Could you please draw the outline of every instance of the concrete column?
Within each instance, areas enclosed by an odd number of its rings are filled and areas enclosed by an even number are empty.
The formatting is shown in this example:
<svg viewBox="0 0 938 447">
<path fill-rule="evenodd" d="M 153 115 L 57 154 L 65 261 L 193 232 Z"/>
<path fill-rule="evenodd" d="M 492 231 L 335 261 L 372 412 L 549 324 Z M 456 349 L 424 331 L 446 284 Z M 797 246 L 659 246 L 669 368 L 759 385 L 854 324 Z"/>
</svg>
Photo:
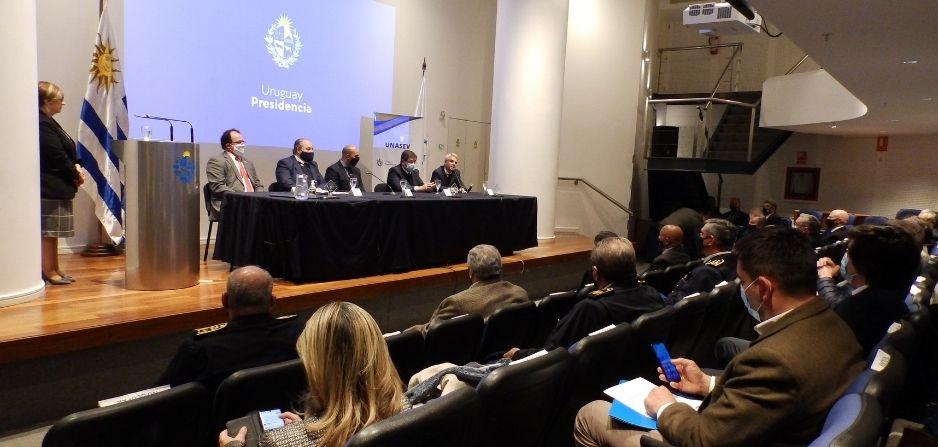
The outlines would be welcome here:
<svg viewBox="0 0 938 447">
<path fill-rule="evenodd" d="M 0 150 L 0 208 L 3 212 L 0 239 L 0 306 L 13 304 L 42 296 L 45 287 L 41 277 L 39 164 L 38 142 L 37 63 L 37 25 L 36 2 L 32 0 L 14 0 L 5 2 L 0 10 L 0 52 L 3 56 L 5 69 L 0 70 L 0 104 L 4 104 L 5 116 L 0 122 L 0 135 L 4 136 L 4 150 Z"/>
<path fill-rule="evenodd" d="M 538 200 L 537 235 L 538 239 L 552 239 L 554 235 L 559 146 L 568 12 L 568 0 L 513 0 L 498 2 L 497 9 L 493 88 L 491 147 L 489 165 L 489 182 L 498 185 L 498 190 L 505 193 L 536 196 Z"/>
</svg>

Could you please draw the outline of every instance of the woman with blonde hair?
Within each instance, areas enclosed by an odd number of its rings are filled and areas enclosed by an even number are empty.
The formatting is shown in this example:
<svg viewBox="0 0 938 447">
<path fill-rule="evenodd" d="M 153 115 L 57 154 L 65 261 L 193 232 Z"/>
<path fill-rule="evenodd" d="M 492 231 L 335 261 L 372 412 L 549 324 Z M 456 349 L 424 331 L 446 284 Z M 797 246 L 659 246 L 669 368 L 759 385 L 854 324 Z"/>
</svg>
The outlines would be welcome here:
<svg viewBox="0 0 938 447">
<path fill-rule="evenodd" d="M 306 419 L 287 411 L 281 415 L 287 425 L 265 432 L 260 439 L 260 445 L 266 447 L 292 447 L 297 446 L 342 447 L 358 430 L 396 414 L 408 405 L 404 399 L 401 380 L 391 361 L 385 341 L 377 324 L 369 314 L 357 305 L 346 302 L 332 302 L 319 309 L 311 316 L 297 342 L 297 351 L 305 369 L 309 391 L 306 401 Z M 247 430 L 242 428 L 234 439 L 224 429 L 219 435 L 219 447 L 242 447 Z"/>
</svg>

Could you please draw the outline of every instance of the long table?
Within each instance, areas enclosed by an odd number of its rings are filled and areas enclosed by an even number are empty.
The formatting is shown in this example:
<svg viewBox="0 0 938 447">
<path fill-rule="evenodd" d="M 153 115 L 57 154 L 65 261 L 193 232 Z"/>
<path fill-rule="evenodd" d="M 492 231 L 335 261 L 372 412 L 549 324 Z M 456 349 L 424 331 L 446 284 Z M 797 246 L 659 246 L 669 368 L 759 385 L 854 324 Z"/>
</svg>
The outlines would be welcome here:
<svg viewBox="0 0 938 447">
<path fill-rule="evenodd" d="M 344 195 L 334 199 L 315 198 L 296 200 L 288 193 L 230 193 L 225 194 L 213 257 L 234 265 L 259 265 L 269 270 L 272 275 L 296 282 L 321 281 L 356 277 L 465 262 L 467 250 L 480 243 L 492 244 L 504 254 L 537 246 L 536 233 L 537 202 L 535 197 L 501 195 L 492 197 L 479 193 L 462 194 L 459 198 L 421 192 L 410 198 L 386 193 L 365 193 L 363 197 Z"/>
</svg>

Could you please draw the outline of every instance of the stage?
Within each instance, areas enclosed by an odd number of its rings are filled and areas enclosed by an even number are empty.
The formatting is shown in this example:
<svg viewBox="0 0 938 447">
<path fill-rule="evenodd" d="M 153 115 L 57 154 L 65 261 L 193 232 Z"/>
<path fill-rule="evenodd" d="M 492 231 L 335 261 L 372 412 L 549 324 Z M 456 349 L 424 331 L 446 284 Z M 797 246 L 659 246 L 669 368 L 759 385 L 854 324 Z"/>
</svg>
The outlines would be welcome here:
<svg viewBox="0 0 938 447">
<path fill-rule="evenodd" d="M 201 266 L 199 284 L 190 288 L 166 291 L 131 291 L 123 288 L 124 257 L 87 258 L 73 253 L 60 256 L 63 271 L 76 278 L 76 283 L 66 286 L 47 285 L 43 299 L 0 308 L 0 365 L 126 342 L 138 341 L 182 332 L 226 321 L 227 315 L 220 302 L 229 268 L 227 263 L 211 260 Z M 461 290 L 467 283 L 466 263 L 455 265 L 336 281 L 296 284 L 279 279 L 274 282 L 274 314 L 303 313 L 333 300 L 366 301 L 372 297 L 405 294 L 411 289 L 432 286 Z M 561 233 L 552 241 L 540 241 L 537 247 L 520 251 L 503 258 L 505 277 L 511 281 L 524 272 L 570 263 L 585 263 L 593 246 L 591 238 Z M 542 291 L 530 290 L 533 299 Z M 376 315 L 380 325 L 383 319 Z"/>
</svg>

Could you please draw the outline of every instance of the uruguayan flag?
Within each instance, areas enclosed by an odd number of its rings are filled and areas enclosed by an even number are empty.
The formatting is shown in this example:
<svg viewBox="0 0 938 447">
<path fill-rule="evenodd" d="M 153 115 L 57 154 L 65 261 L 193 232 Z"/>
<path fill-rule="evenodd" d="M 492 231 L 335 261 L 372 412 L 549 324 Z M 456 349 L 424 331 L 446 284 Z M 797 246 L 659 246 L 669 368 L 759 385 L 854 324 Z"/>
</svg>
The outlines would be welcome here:
<svg viewBox="0 0 938 447">
<path fill-rule="evenodd" d="M 129 127 L 127 105 L 120 62 L 108 19 L 107 6 L 100 16 L 97 41 L 94 48 L 88 85 L 82 106 L 78 135 L 78 155 L 86 178 L 83 187 L 95 204 L 95 213 L 109 236 L 116 243 L 121 243 L 124 235 L 124 212 L 122 202 L 124 185 L 120 173 L 122 169 L 121 163 L 114 151 L 113 140 L 125 140 Z"/>
</svg>

